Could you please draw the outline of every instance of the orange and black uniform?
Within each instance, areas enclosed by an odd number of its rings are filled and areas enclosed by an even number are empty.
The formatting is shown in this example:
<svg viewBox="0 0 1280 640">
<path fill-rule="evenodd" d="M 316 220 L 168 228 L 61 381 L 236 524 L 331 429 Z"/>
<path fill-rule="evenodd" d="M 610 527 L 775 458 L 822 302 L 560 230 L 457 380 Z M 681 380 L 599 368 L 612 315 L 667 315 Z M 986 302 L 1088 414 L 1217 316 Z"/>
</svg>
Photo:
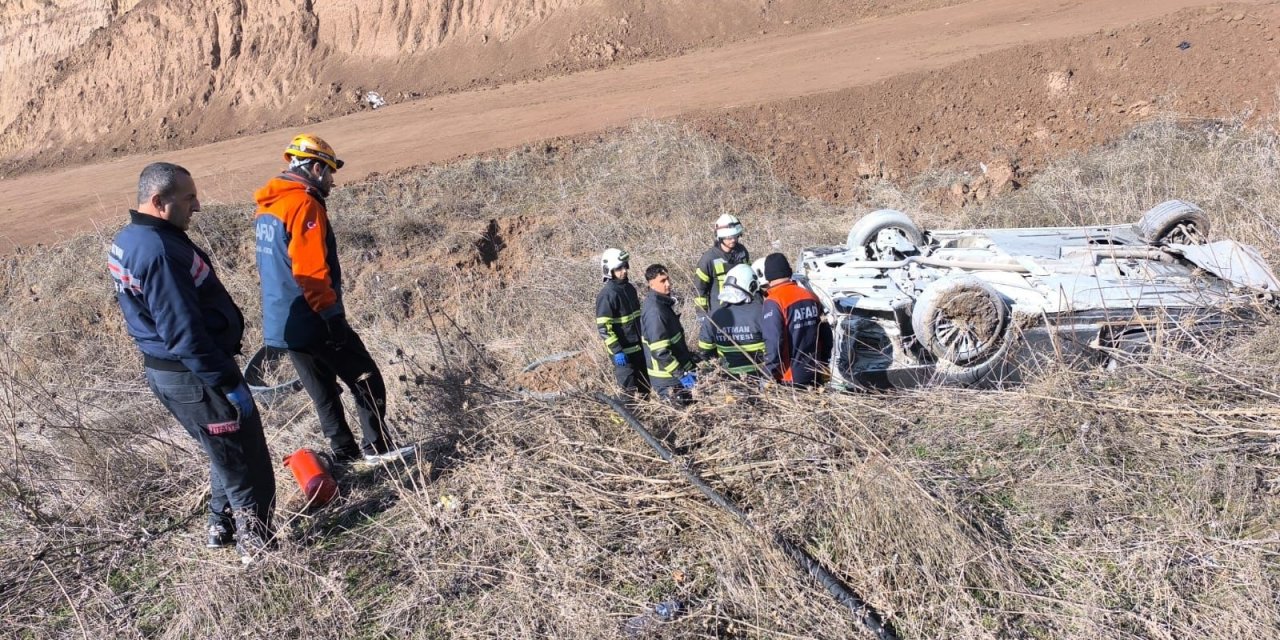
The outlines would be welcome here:
<svg viewBox="0 0 1280 640">
<path fill-rule="evenodd" d="M 765 369 L 774 380 L 801 386 L 817 385 L 820 365 L 819 354 L 819 339 L 821 308 L 820 303 L 814 294 L 793 281 L 789 281 L 784 284 L 769 288 L 763 311 L 762 319 L 765 347 Z"/>
<path fill-rule="evenodd" d="M 336 239 L 329 222 L 323 191 L 307 175 L 288 171 L 273 178 L 254 194 L 259 208 L 255 218 L 256 250 L 262 295 L 264 341 L 270 346 L 287 349 L 303 384 L 314 402 L 323 431 L 336 455 L 342 459 L 354 459 L 360 455 L 384 453 L 395 448 L 385 425 L 386 389 L 381 373 L 357 334 L 346 323 L 342 292 L 342 270 L 338 259 Z M 347 424 L 340 398 L 339 378 L 344 382 L 356 399 L 364 440 L 358 448 Z"/>
</svg>

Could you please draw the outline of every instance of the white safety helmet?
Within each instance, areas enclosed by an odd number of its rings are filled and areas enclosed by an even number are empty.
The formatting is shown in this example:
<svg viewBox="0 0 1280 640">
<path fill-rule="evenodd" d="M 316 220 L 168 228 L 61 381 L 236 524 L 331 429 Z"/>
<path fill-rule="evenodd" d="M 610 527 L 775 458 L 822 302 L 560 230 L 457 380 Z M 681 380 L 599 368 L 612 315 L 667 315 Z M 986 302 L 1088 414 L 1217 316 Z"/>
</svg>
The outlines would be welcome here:
<svg viewBox="0 0 1280 640">
<path fill-rule="evenodd" d="M 721 215 L 716 222 L 716 236 L 718 239 L 731 238 L 741 236 L 744 230 L 743 226 L 737 217 L 727 213 Z"/>
<path fill-rule="evenodd" d="M 759 258 L 752 263 L 751 267 L 758 283 L 763 284 L 768 282 L 764 273 L 766 258 Z"/>
<path fill-rule="evenodd" d="M 626 251 L 615 248 L 608 248 L 602 253 L 601 262 L 602 277 L 603 281 L 607 281 L 613 278 L 613 271 L 624 266 L 628 266 L 629 260 L 629 255 Z"/>
<path fill-rule="evenodd" d="M 750 265 L 740 264 L 731 268 L 725 277 L 724 286 L 720 289 L 718 297 L 721 302 L 731 304 L 738 304 L 748 302 L 759 291 L 759 283 Z"/>
</svg>

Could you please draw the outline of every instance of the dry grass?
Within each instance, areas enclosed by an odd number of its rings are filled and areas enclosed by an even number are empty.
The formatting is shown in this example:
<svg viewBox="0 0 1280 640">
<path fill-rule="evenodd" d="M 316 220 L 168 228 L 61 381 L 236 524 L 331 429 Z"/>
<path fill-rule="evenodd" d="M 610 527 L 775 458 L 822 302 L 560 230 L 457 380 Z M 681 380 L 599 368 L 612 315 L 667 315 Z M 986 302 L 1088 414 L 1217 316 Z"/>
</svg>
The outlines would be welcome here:
<svg viewBox="0 0 1280 640">
<path fill-rule="evenodd" d="M 539 148 L 400 174 L 343 189 L 332 198 L 355 320 L 389 379 L 395 423 L 425 450 L 415 465 L 348 475 L 341 500 L 316 514 L 298 514 L 298 491 L 280 468 L 282 548 L 261 565 L 242 569 L 230 552 L 206 552 L 200 534 L 206 469 L 201 455 L 146 391 L 102 269 L 85 270 L 84 255 L 99 255 L 108 232 L 5 259 L 0 277 L 0 390 L 0 622 L 16 637 L 506 637 L 609 638 L 653 603 L 675 597 L 686 604 L 683 616 L 645 632 L 651 637 L 846 638 L 858 635 L 855 621 L 768 544 L 704 501 L 604 408 L 577 394 L 551 404 L 526 400 L 510 390 L 517 367 L 539 355 L 576 347 L 596 353 L 590 309 L 598 283 L 593 257 L 606 245 L 621 244 L 641 262 L 664 261 L 688 291 L 692 264 L 709 240 L 707 226 L 723 210 L 743 216 L 755 254 L 840 240 L 859 212 L 890 203 L 912 211 L 932 177 L 904 189 L 882 184 L 873 203 L 851 212 L 796 198 L 757 161 L 671 126 L 646 124 L 607 138 L 562 149 Z M 801 542 L 910 638 L 1265 638 L 1280 626 L 1278 413 L 1280 323 L 1267 319 L 1259 329 L 1183 352 L 1162 350 L 1111 373 L 1048 364 L 1026 387 L 996 393 L 943 390 L 861 395 L 767 393 L 744 399 L 713 383 L 685 413 L 647 404 L 639 411 L 707 480 L 743 505 L 762 528 Z M 1174 196 L 1197 202 L 1213 215 L 1219 232 L 1255 244 L 1275 260 L 1279 197 L 1275 132 L 1164 125 L 1152 125 L 1095 154 L 1064 160 L 1011 196 L 959 213 L 915 210 L 928 225 L 1061 224 L 1135 219 L 1144 207 Z M 247 206 L 206 212 L 194 236 L 218 256 L 222 276 L 251 320 L 258 315 Z M 296 396 L 264 411 L 273 453 L 278 457 L 300 446 L 323 447 L 306 398 Z M 580 391 L 606 388 L 604 362 L 588 361 L 596 375 L 572 381 Z"/>
</svg>

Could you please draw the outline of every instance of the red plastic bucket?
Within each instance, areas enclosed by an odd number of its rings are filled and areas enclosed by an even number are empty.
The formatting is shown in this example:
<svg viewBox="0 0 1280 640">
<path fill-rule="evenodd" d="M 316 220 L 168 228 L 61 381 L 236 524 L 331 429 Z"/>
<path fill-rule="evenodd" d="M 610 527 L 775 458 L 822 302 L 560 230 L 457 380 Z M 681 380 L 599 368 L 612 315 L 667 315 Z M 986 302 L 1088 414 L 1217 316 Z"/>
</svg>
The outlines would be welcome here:
<svg viewBox="0 0 1280 640">
<path fill-rule="evenodd" d="M 313 508 L 323 507 L 338 495 L 338 487 L 336 482 L 329 474 L 326 467 L 316 452 L 306 448 L 301 448 L 283 459 L 285 464 L 292 472 L 300 488 L 307 499 L 307 506 Z"/>
</svg>

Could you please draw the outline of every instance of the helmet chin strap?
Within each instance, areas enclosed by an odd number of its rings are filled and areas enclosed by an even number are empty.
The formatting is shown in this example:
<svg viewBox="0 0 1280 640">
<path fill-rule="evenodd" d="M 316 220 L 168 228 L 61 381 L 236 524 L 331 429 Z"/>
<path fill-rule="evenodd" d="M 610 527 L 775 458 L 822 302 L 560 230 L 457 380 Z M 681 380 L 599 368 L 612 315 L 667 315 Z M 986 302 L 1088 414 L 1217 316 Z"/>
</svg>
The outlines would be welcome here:
<svg viewBox="0 0 1280 640">
<path fill-rule="evenodd" d="M 310 168 L 313 164 L 318 165 L 324 165 L 320 161 L 308 158 L 295 158 L 290 163 L 287 170 L 295 175 L 306 180 L 307 184 L 313 188 L 325 198 L 329 197 L 330 189 L 326 187 L 313 176 Z"/>
</svg>

